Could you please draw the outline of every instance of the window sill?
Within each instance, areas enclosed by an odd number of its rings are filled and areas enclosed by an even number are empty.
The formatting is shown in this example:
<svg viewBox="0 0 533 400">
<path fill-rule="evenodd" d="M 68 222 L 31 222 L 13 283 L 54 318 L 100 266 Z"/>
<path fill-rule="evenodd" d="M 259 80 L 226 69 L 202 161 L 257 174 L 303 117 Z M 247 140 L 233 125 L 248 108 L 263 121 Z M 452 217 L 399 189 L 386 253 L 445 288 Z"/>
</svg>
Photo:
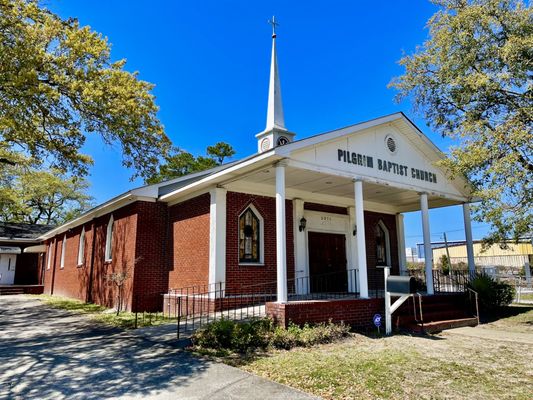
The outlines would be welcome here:
<svg viewBox="0 0 533 400">
<path fill-rule="evenodd" d="M 105 264 L 110 264 L 112 261 L 112 259 L 107 259 L 105 260 L 104 261 Z"/>
<path fill-rule="evenodd" d="M 84 264 L 82 262 L 81 264 L 77 264 L 78 269 L 79 268 L 83 267 Z"/>
<path fill-rule="evenodd" d="M 241 262 L 237 265 L 242 266 L 261 266 L 259 267 L 265 266 L 265 264 L 260 262 L 252 263 L 254 262 Z"/>
</svg>

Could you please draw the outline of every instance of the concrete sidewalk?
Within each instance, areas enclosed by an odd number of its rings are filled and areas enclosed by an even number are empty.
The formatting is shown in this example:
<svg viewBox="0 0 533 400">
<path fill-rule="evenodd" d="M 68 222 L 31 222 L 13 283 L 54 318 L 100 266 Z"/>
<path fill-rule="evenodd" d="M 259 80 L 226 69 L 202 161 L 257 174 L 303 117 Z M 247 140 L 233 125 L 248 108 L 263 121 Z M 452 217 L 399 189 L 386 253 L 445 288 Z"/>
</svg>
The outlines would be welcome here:
<svg viewBox="0 0 533 400">
<path fill-rule="evenodd" d="M 49 308 L 36 299 L 23 296 L 0 296 L 0 398 L 15 399 L 179 399 L 183 400 L 204 399 L 311 399 L 316 398 L 296 390 L 247 373 L 236 368 L 195 357 L 179 348 L 170 340 L 159 341 L 155 332 L 142 332 L 124 331 L 96 324 L 86 316 Z M 169 326 L 161 329 L 161 338 L 173 336 L 164 329 L 176 328 Z"/>
</svg>

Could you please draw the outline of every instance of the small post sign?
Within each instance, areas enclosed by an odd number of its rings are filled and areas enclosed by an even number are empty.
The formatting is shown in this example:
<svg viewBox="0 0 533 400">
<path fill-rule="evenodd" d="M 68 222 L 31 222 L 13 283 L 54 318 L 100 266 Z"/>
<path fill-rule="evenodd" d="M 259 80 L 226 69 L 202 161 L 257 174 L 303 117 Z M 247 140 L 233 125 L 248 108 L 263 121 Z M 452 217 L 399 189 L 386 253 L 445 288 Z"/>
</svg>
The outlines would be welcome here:
<svg viewBox="0 0 533 400">
<path fill-rule="evenodd" d="M 379 334 L 380 332 L 381 320 L 382 318 L 380 314 L 375 314 L 373 317 L 373 322 L 376 327 L 377 327 L 378 331 Z"/>
</svg>

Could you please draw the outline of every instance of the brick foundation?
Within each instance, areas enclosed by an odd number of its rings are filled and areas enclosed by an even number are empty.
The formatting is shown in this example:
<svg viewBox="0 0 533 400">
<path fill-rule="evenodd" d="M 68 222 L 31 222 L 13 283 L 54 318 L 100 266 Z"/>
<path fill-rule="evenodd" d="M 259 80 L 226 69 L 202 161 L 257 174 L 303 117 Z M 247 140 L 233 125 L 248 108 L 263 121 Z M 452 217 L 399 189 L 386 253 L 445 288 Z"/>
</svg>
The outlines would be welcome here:
<svg viewBox="0 0 533 400">
<path fill-rule="evenodd" d="M 329 300 L 297 301 L 286 303 L 280 303 L 270 302 L 266 303 L 266 314 L 282 326 L 288 327 L 289 321 L 299 325 L 306 323 L 318 323 L 331 321 L 337 323 L 343 322 L 359 330 L 370 330 L 373 326 L 372 316 L 377 313 L 384 315 L 384 299 L 380 298 L 373 298 L 371 299 L 347 299 Z"/>
</svg>

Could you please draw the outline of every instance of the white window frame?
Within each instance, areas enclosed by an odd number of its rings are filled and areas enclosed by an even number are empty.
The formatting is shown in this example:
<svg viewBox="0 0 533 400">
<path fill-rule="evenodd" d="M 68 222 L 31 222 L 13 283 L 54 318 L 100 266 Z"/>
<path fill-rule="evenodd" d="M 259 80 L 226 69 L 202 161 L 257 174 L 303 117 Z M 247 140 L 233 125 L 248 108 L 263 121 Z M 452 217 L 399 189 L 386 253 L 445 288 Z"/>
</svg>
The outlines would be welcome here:
<svg viewBox="0 0 533 400">
<path fill-rule="evenodd" d="M 66 242 L 67 238 L 66 234 L 64 234 L 62 242 L 61 250 L 60 269 L 64 269 L 65 256 Z"/>
<path fill-rule="evenodd" d="M 385 244 L 386 258 L 387 266 L 392 267 L 391 262 L 391 252 L 390 235 L 389 230 L 383 221 L 383 220 L 380 219 L 376 225 L 380 226 L 385 234 Z"/>
<path fill-rule="evenodd" d="M 237 253 L 239 260 L 238 265 L 245 266 L 264 266 L 264 250 L 265 246 L 264 235 L 264 220 L 261 214 L 253 204 L 249 204 L 239 215 L 237 219 L 237 228 L 238 232 L 237 237 L 238 237 L 237 244 Z M 239 223 L 241 217 L 249 208 L 255 214 L 259 221 L 259 262 L 240 262 L 240 253 L 239 249 L 240 239 L 240 223 Z"/>
<path fill-rule="evenodd" d="M 48 246 L 48 251 L 47 264 L 46 269 L 49 270 L 51 266 L 51 260 L 52 250 L 52 246 L 51 241 Z"/>
<path fill-rule="evenodd" d="M 105 262 L 109 262 L 112 261 L 112 248 L 113 230 L 114 220 L 113 215 L 111 215 L 108 223 L 106 232 L 105 253 Z"/>
<path fill-rule="evenodd" d="M 81 232 L 80 234 L 79 243 L 78 254 L 77 265 L 79 266 L 83 266 L 84 262 L 85 248 L 85 227 L 83 227 Z"/>
</svg>

